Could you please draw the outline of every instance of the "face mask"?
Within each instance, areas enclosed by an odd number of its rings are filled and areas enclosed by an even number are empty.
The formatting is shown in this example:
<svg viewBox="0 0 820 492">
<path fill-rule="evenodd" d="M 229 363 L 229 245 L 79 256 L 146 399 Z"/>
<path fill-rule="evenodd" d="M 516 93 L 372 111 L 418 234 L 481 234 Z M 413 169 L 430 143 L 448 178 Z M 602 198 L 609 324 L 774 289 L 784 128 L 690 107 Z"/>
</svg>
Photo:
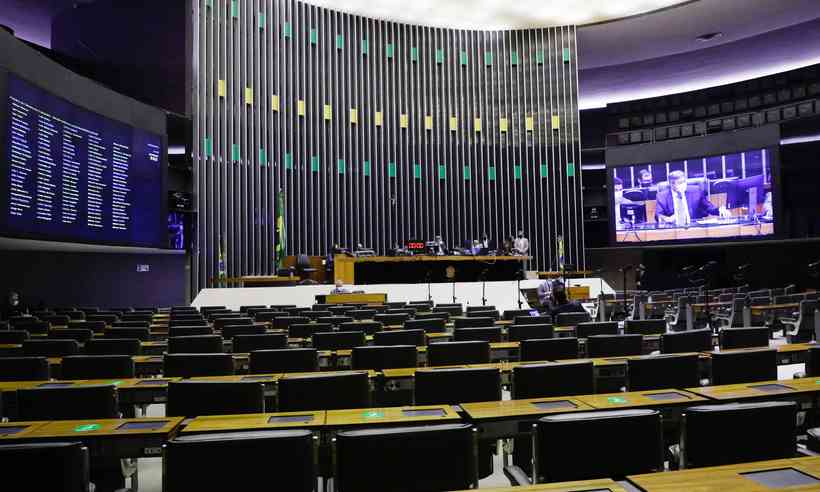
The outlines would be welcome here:
<svg viewBox="0 0 820 492">
<path fill-rule="evenodd" d="M 616 191 L 615 194 L 615 198 L 616 202 L 620 202 L 622 200 L 623 196 L 623 192 L 621 191 Z"/>
<path fill-rule="evenodd" d="M 685 193 L 687 188 L 687 186 L 686 182 L 682 182 L 677 184 L 676 184 L 674 188 L 677 192 L 681 193 Z"/>
<path fill-rule="evenodd" d="M 19 304 L 19 300 L 18 299 L 14 299 L 11 301 L 11 305 L 13 306 L 17 306 Z"/>
</svg>

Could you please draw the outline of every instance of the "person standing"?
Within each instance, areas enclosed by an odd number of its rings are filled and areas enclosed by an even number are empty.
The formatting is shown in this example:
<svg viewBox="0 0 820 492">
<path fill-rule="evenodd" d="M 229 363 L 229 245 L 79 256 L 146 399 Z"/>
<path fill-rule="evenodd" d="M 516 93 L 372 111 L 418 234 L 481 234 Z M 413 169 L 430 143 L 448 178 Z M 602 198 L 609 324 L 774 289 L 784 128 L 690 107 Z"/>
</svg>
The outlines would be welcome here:
<svg viewBox="0 0 820 492">
<path fill-rule="evenodd" d="M 335 281 L 335 287 L 331 292 L 331 294 L 345 294 L 349 293 L 347 289 L 344 286 L 344 282 L 340 279 Z"/>
<path fill-rule="evenodd" d="M 513 253 L 521 255 L 527 255 L 529 250 L 529 243 L 528 239 L 524 235 L 524 230 L 519 230 L 516 238 L 513 243 Z"/>
</svg>

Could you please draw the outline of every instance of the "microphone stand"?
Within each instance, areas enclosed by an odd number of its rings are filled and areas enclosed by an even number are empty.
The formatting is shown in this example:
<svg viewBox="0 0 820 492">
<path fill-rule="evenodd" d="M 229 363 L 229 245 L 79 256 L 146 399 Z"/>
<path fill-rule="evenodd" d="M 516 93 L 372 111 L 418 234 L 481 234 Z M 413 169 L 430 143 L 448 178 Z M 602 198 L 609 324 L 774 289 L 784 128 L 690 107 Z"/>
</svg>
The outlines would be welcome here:
<svg viewBox="0 0 820 492">
<path fill-rule="evenodd" d="M 428 302 L 432 302 L 431 287 L 431 271 L 428 267 L 426 274 L 426 277 L 428 290 L 428 294 L 427 298 Z"/>
<path fill-rule="evenodd" d="M 484 269 L 481 274 L 482 284 L 482 306 L 486 306 L 487 304 L 486 291 L 486 275 L 487 271 L 488 270 Z"/>
<path fill-rule="evenodd" d="M 453 277 L 452 284 L 452 300 L 453 304 L 455 304 L 457 299 L 456 294 L 456 286 L 455 277 Z"/>
<path fill-rule="evenodd" d="M 517 279 L 517 301 L 518 309 L 521 310 L 523 305 L 521 298 L 521 288 L 520 290 L 521 277 L 523 274 L 523 270 L 519 270 L 516 275 Z"/>
</svg>

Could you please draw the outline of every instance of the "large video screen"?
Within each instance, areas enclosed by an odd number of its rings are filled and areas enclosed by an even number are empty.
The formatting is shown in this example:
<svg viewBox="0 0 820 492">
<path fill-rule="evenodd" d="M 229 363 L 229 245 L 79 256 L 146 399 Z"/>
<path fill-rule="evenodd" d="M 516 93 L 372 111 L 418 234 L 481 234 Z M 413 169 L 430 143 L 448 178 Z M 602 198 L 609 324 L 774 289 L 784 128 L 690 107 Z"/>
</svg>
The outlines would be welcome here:
<svg viewBox="0 0 820 492">
<path fill-rule="evenodd" d="M 162 215 L 162 137 L 88 111 L 54 95 L 10 73 L 7 84 L 7 115 L 5 168 L 0 187 L 0 227 L 3 235 L 37 239 L 164 248 L 166 242 L 165 219 Z"/>
<path fill-rule="evenodd" d="M 610 217 L 615 221 L 615 243 L 664 242 L 741 238 L 745 239 L 772 236 L 775 232 L 775 217 L 772 161 L 776 154 L 772 147 L 739 152 L 678 160 L 637 164 L 617 167 L 608 170 L 611 174 Z"/>
</svg>

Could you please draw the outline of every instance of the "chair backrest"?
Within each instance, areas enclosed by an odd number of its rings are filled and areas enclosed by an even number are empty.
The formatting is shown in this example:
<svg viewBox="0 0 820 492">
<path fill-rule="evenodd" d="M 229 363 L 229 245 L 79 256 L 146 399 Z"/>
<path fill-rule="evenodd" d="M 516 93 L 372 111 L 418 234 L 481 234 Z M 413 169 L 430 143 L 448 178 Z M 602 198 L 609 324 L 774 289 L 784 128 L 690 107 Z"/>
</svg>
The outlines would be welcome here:
<svg viewBox="0 0 820 492">
<path fill-rule="evenodd" d="M 331 332 L 333 329 L 333 325 L 329 323 L 301 323 L 297 324 L 292 324 L 287 328 L 289 337 L 294 338 L 312 338 L 315 333 L 324 332 Z"/>
<path fill-rule="evenodd" d="M 191 336 L 172 336 L 168 338 L 168 353 L 221 353 L 224 351 L 223 346 L 223 338 L 218 335 L 193 335 Z"/>
<path fill-rule="evenodd" d="M 45 339 L 41 340 L 27 340 L 23 342 L 23 355 L 28 356 L 61 357 L 69 355 L 75 355 L 79 353 L 79 345 L 76 340 L 68 339 Z"/>
<path fill-rule="evenodd" d="M 431 312 L 417 312 L 414 319 L 418 320 L 423 319 L 442 319 L 446 321 L 449 320 L 450 316 L 449 312 L 445 311 L 433 311 Z"/>
<path fill-rule="evenodd" d="M 502 342 L 502 331 L 501 327 L 490 327 L 464 328 L 456 328 L 454 331 L 454 339 L 456 342 L 463 341 L 486 341 L 492 343 Z"/>
<path fill-rule="evenodd" d="M 26 490 L 77 492 L 88 492 L 90 488 L 89 480 L 90 472 L 89 451 L 81 442 L 47 442 L 37 443 L 0 445 L 0 470 L 9 473 L 16 471 L 31 470 L 34 463 L 48 463 L 48 473 L 26 473 L 24 480 Z"/>
<path fill-rule="evenodd" d="M 798 405 L 794 402 L 781 401 L 779 402 L 735 403 L 719 405 L 708 405 L 688 407 L 683 410 L 681 430 L 681 468 L 687 468 L 724 465 L 778 459 L 792 458 L 796 455 L 797 441 L 796 422 Z"/>
<path fill-rule="evenodd" d="M 461 328 L 486 327 L 493 327 L 495 322 L 494 318 L 490 317 L 456 317 L 453 319 L 454 323 L 454 328 L 458 329 Z"/>
<path fill-rule="evenodd" d="M 534 324 L 530 325 L 510 325 L 508 328 L 508 341 L 520 341 L 530 339 L 546 339 L 554 337 L 554 327 L 550 324 Z"/>
<path fill-rule="evenodd" d="M 577 362 L 523 364 L 513 367 L 512 380 L 512 399 L 519 399 L 590 394 L 595 392 L 593 361 Z"/>
<path fill-rule="evenodd" d="M 410 317 L 414 316 L 417 310 L 416 308 L 412 307 L 404 307 L 400 308 L 392 308 L 386 309 L 385 314 L 406 314 Z"/>
<path fill-rule="evenodd" d="M 263 310 L 268 308 L 268 306 L 266 305 L 241 305 L 239 311 L 242 313 L 247 313 L 252 309 L 258 309 Z"/>
<path fill-rule="evenodd" d="M 481 317 L 486 318 L 490 318 L 496 321 L 500 319 L 500 313 L 496 310 L 485 310 L 469 311 L 469 309 L 464 315 L 468 318 L 479 318 Z"/>
<path fill-rule="evenodd" d="M 433 308 L 433 312 L 440 312 L 447 313 L 451 316 L 462 316 L 463 312 L 463 309 L 460 303 L 455 305 L 437 305 Z"/>
<path fill-rule="evenodd" d="M 375 309 L 356 309 L 347 312 L 347 315 L 351 317 L 355 320 L 373 320 L 377 312 Z"/>
<path fill-rule="evenodd" d="M 85 329 L 63 328 L 49 330 L 50 331 L 47 337 L 55 339 L 72 339 L 82 344 L 86 342 L 92 338 L 94 334 L 93 330 Z"/>
<path fill-rule="evenodd" d="M 318 371 L 318 351 L 313 348 L 284 348 L 280 349 L 257 350 L 250 352 L 249 367 L 249 372 L 253 374 L 291 372 L 309 372 Z"/>
<path fill-rule="evenodd" d="M 590 321 L 590 315 L 586 312 L 572 312 L 568 313 L 559 313 L 553 323 L 557 326 L 573 326 Z"/>
<path fill-rule="evenodd" d="M 661 355 L 649 356 L 631 359 L 627 360 L 628 391 L 638 391 L 671 388 L 691 388 L 700 386 L 699 367 L 699 354 L 685 354 L 683 355 Z"/>
<path fill-rule="evenodd" d="M 282 333 L 266 333 L 264 334 L 234 335 L 233 339 L 233 353 L 248 353 L 256 350 L 275 349 L 283 349 L 288 347 L 288 338 L 286 334 Z"/>
<path fill-rule="evenodd" d="M 501 400 L 501 382 L 499 368 L 448 368 L 446 369 L 418 369 L 415 374 L 415 405 L 450 404 Z"/>
<path fill-rule="evenodd" d="M 174 438 L 167 443 L 164 454 L 163 491 L 168 492 L 185 492 L 193 490 L 258 490 L 261 484 L 275 477 L 277 489 L 298 492 L 311 492 L 315 490 L 317 470 L 315 438 L 310 430 L 292 430 L 256 431 L 246 432 L 187 435 Z M 203 473 L 203 470 L 231 470 L 224 473 Z M 270 456 L 276 456 L 276 460 L 271 460 Z"/>
<path fill-rule="evenodd" d="M 750 348 L 755 347 L 769 347 L 770 329 L 766 327 L 745 327 L 743 328 L 723 328 L 720 332 L 719 336 L 720 348 L 725 349 Z"/>
<path fill-rule="evenodd" d="M 636 409 L 628 410 L 568 413 L 544 417 L 538 421 L 535 434 L 537 482 L 554 482 L 605 478 L 663 471 L 664 456 L 661 415 L 657 410 Z M 606 443 L 621 442 L 623 447 L 615 453 Z"/>
<path fill-rule="evenodd" d="M 808 348 L 808 353 L 807 358 L 805 364 L 805 372 L 807 377 L 816 377 L 820 376 L 820 346 L 812 346 Z"/>
<path fill-rule="evenodd" d="M 49 330 L 50 326 L 48 322 L 38 320 L 28 317 L 23 321 L 13 323 L 9 319 L 9 326 L 16 330 L 23 330 L 27 331 L 31 334 L 47 334 Z"/>
<path fill-rule="evenodd" d="M 286 376 L 278 380 L 278 391 L 279 411 L 286 412 L 291 411 L 366 408 L 370 406 L 370 385 L 367 371 L 363 372 L 334 373 L 310 375 Z"/>
<path fill-rule="evenodd" d="M 597 335 L 618 335 L 618 322 L 584 322 L 576 325 L 576 338 L 586 338 Z"/>
<path fill-rule="evenodd" d="M 49 379 L 49 365 L 46 357 L 0 357 L 0 381 L 37 381 Z"/>
<path fill-rule="evenodd" d="M 440 333 L 445 331 L 446 320 L 442 318 L 428 318 L 426 319 L 418 319 L 408 320 L 404 322 L 403 329 L 408 330 L 421 329 L 428 333 Z"/>
<path fill-rule="evenodd" d="M 115 385 L 87 385 L 83 386 L 53 387 L 45 387 L 17 390 L 18 416 L 19 421 L 60 420 L 103 419 L 119 418 L 119 410 L 116 389 Z"/>
<path fill-rule="evenodd" d="M 586 343 L 586 351 L 587 357 L 593 358 L 604 357 L 616 357 L 641 355 L 643 350 L 643 335 L 636 335 L 594 335 L 587 338 Z"/>
<path fill-rule="evenodd" d="M 301 316 L 278 316 L 272 319 L 272 328 L 279 330 L 288 330 L 291 325 L 298 324 L 306 324 L 310 322 L 309 318 Z"/>
<path fill-rule="evenodd" d="M 530 317 L 530 313 L 531 309 L 513 309 L 509 310 L 503 310 L 503 320 L 510 320 L 515 321 L 519 317 Z"/>
<path fill-rule="evenodd" d="M 65 327 L 68 326 L 70 319 L 67 315 L 59 315 L 53 314 L 39 318 L 43 321 L 49 322 L 53 326 L 61 326 Z"/>
<path fill-rule="evenodd" d="M 163 376 L 170 377 L 197 377 L 231 375 L 234 374 L 235 368 L 232 354 L 220 353 L 205 354 L 201 353 L 185 354 L 173 354 L 169 353 L 164 356 Z"/>
<path fill-rule="evenodd" d="M 624 327 L 624 334 L 657 335 L 665 333 L 667 328 L 665 319 L 649 319 L 647 320 L 626 320 Z"/>
<path fill-rule="evenodd" d="M 757 382 L 777 379 L 777 351 L 773 349 L 761 349 L 757 350 L 748 350 L 733 352 L 713 352 L 711 356 L 712 366 L 711 385 L 720 385 Z"/>
<path fill-rule="evenodd" d="M 130 355 L 76 355 L 62 358 L 61 378 L 67 380 L 100 379 L 129 379 L 135 377 L 135 364 Z"/>
<path fill-rule="evenodd" d="M 699 352 L 710 351 L 714 349 L 713 340 L 713 335 L 711 329 L 701 329 L 682 332 L 662 334 L 660 340 L 660 349 L 661 353 L 676 353 Z"/>
<path fill-rule="evenodd" d="M 210 327 L 207 320 L 200 318 L 195 319 L 170 319 L 168 323 L 168 328 L 181 327 Z"/>
<path fill-rule="evenodd" d="M 168 384 L 168 391 L 166 409 L 166 416 L 176 416 L 191 417 L 209 415 L 220 415 L 254 413 L 265 413 L 264 385 L 258 382 L 189 381 L 172 382 Z"/>
<path fill-rule="evenodd" d="M 236 312 L 229 310 L 221 310 L 208 313 L 207 318 L 209 322 L 214 323 L 217 319 L 240 318 L 245 316 L 241 313 Z"/>
<path fill-rule="evenodd" d="M 424 346 L 426 343 L 425 331 L 420 329 L 407 329 L 403 330 L 398 330 L 382 331 L 378 332 L 373 335 L 373 341 L 375 345 L 387 346 L 392 345 L 405 345 Z"/>
<path fill-rule="evenodd" d="M 386 326 L 393 326 L 402 325 L 409 319 L 409 315 L 405 313 L 395 313 L 391 314 L 385 313 L 381 313 L 375 315 L 373 319 L 381 323 Z"/>
<path fill-rule="evenodd" d="M 256 322 L 268 322 L 272 323 L 276 319 L 283 317 L 290 317 L 288 314 L 281 311 L 271 310 L 263 311 L 255 312 L 253 316 Z"/>
<path fill-rule="evenodd" d="M 266 333 L 266 325 L 259 323 L 261 324 L 226 325 L 223 325 L 221 333 L 224 340 L 232 340 L 239 335 L 260 335 Z"/>
<path fill-rule="evenodd" d="M 468 306 L 466 307 L 466 311 L 467 313 L 479 311 L 497 311 L 495 306 L 489 305 L 485 305 L 487 306 Z"/>
<path fill-rule="evenodd" d="M 213 328 L 218 331 L 222 330 L 224 326 L 229 325 L 235 326 L 242 325 L 253 325 L 254 319 L 250 317 L 230 317 L 228 318 L 216 318 L 213 323 Z"/>
<path fill-rule="evenodd" d="M 555 360 L 574 359 L 579 358 L 579 342 L 577 338 L 553 338 L 549 339 L 528 339 L 520 341 L 520 361 L 542 361 Z"/>
<path fill-rule="evenodd" d="M 133 338 L 109 338 L 96 338 L 88 341 L 84 346 L 84 353 L 87 355 L 127 355 L 129 356 L 140 355 L 142 351 L 140 340 Z"/>
<path fill-rule="evenodd" d="M 339 327 L 339 331 L 361 331 L 367 335 L 371 335 L 383 329 L 383 325 L 379 322 L 373 321 L 356 321 L 343 323 Z"/>
<path fill-rule="evenodd" d="M 331 311 L 323 310 L 312 310 L 310 311 L 305 311 L 299 314 L 303 316 L 308 318 L 312 320 L 317 320 L 320 318 L 325 318 L 333 316 L 333 314 Z"/>
<path fill-rule="evenodd" d="M 334 316 L 316 318 L 319 323 L 328 323 L 335 327 L 337 327 L 343 323 L 350 322 L 354 321 L 352 317 L 339 315 L 332 315 Z"/>
<path fill-rule="evenodd" d="M 315 333 L 312 338 L 312 346 L 318 350 L 343 350 L 365 345 L 365 336 L 364 332 L 359 331 L 343 332 L 329 332 Z"/>
<path fill-rule="evenodd" d="M 118 339 L 133 338 L 143 341 L 148 341 L 151 336 L 149 328 L 121 328 L 115 327 L 105 330 L 104 335 L 107 338 L 114 338 Z"/>
<path fill-rule="evenodd" d="M 29 333 L 24 330 L 0 330 L 0 344 L 15 344 L 19 345 L 29 338 Z"/>
<path fill-rule="evenodd" d="M 514 325 L 528 325 L 539 324 L 552 324 L 552 317 L 548 315 L 541 315 L 539 316 L 516 316 L 514 319 Z"/>
<path fill-rule="evenodd" d="M 113 323 L 112 327 L 117 328 L 140 328 L 149 329 L 150 325 L 150 321 L 118 321 Z M 103 331 L 105 327 L 104 323 L 103 323 L 100 331 Z"/>
<path fill-rule="evenodd" d="M 382 346 L 374 345 L 372 346 L 361 346 L 353 348 L 352 355 L 352 368 L 355 370 L 364 370 L 368 369 L 377 370 L 392 368 L 399 368 L 416 367 L 418 360 L 418 353 L 415 345 L 400 345 Z"/>
<path fill-rule="evenodd" d="M 209 326 L 203 325 L 201 326 L 172 326 L 168 328 L 168 337 L 187 336 L 209 335 L 213 335 L 213 329 Z"/>
<path fill-rule="evenodd" d="M 446 424 L 426 426 L 372 429 L 339 432 L 335 439 L 337 473 L 334 482 L 340 491 L 379 492 L 386 490 L 399 490 L 407 492 L 438 491 L 474 488 L 478 487 L 477 452 L 474 432 L 470 424 Z M 411 469 L 412 479 L 407 475 Z M 361 460 L 366 455 L 369 460 Z"/>
<path fill-rule="evenodd" d="M 443 342 L 430 344 L 427 349 L 429 366 L 441 366 L 448 365 L 489 363 L 490 357 L 490 349 L 489 342 L 483 341 L 466 341 L 462 342 Z"/>
<path fill-rule="evenodd" d="M 86 321 L 100 321 L 105 322 L 106 325 L 110 326 L 115 322 L 119 320 L 119 316 L 116 314 L 90 314 L 86 316 Z"/>
</svg>

